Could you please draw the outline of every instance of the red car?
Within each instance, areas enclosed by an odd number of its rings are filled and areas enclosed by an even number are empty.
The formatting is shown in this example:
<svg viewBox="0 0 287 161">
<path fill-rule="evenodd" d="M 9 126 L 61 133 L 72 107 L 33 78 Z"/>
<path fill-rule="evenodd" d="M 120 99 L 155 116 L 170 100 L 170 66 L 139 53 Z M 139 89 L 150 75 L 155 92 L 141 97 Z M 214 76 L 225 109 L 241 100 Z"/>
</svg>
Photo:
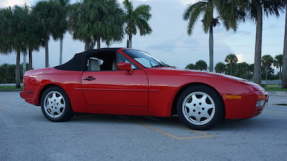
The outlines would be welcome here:
<svg viewBox="0 0 287 161">
<path fill-rule="evenodd" d="M 258 85 L 239 78 L 219 74 L 187 70 L 181 70 L 175 69 L 139 50 L 120 48 L 111 48 L 107 49 L 90 50 L 75 55 L 71 60 L 64 64 L 53 68 L 38 69 L 26 72 L 24 76 L 24 89 L 20 94 L 23 99 L 27 102 L 41 107 L 43 113 L 46 118 L 52 121 L 66 121 L 72 118 L 74 113 L 89 113 L 106 114 L 133 115 L 167 117 L 177 114 L 181 121 L 194 129 L 207 129 L 224 119 L 241 119 L 253 117 L 261 113 L 268 99 L 267 93 Z"/>
</svg>

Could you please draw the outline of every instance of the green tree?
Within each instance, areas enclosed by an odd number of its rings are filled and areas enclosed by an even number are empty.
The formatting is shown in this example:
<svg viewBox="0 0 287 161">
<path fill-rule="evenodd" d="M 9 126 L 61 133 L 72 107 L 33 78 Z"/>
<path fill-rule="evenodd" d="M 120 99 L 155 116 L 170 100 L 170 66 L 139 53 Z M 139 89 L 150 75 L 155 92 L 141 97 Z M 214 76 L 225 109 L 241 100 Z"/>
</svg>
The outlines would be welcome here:
<svg viewBox="0 0 287 161">
<path fill-rule="evenodd" d="M 36 15 L 34 15 L 31 9 L 32 8 L 28 8 L 28 14 L 25 19 L 26 31 L 25 31 L 27 36 L 26 37 L 25 43 L 26 45 L 26 51 L 28 51 L 29 59 L 28 68 L 26 69 L 30 70 L 33 69 L 33 51 L 35 50 L 39 50 L 39 47 L 40 49 L 42 43 L 40 35 L 42 31 L 41 30 L 40 25 L 41 25 L 37 19 Z"/>
<path fill-rule="evenodd" d="M 279 73 L 278 73 L 280 80 L 282 78 L 281 75 L 282 77 L 282 72 L 283 60 L 283 56 L 281 53 L 280 55 L 276 55 L 273 63 L 276 68 L 279 69 Z"/>
<path fill-rule="evenodd" d="M 261 63 L 262 47 L 262 43 L 263 23 L 263 16 L 274 15 L 279 16 L 280 11 L 282 6 L 282 0 L 251 0 L 247 1 L 243 0 L 239 0 L 241 4 L 242 2 L 246 13 L 246 16 L 251 19 L 256 23 L 256 38 L 255 47 L 254 68 L 254 82 L 260 84 L 261 82 Z"/>
<path fill-rule="evenodd" d="M 209 71 L 213 72 L 214 52 L 214 39 L 213 32 L 215 27 L 219 24 L 220 20 L 222 21 L 224 25 L 227 30 L 232 29 L 235 31 L 237 28 L 237 24 L 238 20 L 240 20 L 242 16 L 240 10 L 235 7 L 237 7 L 233 1 L 229 2 L 230 1 L 214 0 L 204 0 L 206 1 L 201 0 L 201 1 L 195 3 L 189 6 L 186 10 L 183 18 L 188 21 L 188 25 L 187 30 L 188 34 L 191 35 L 196 22 L 199 19 L 200 15 L 203 15 L 202 24 L 203 22 L 203 29 L 205 33 L 209 33 Z M 216 10 L 219 15 L 215 17 L 215 15 Z"/>
<path fill-rule="evenodd" d="M 45 48 L 45 67 L 49 67 L 49 43 L 50 37 L 52 33 L 52 29 L 57 27 L 53 25 L 55 25 L 53 22 L 54 18 L 57 17 L 56 6 L 54 2 L 50 1 L 40 1 L 34 6 L 33 11 L 32 11 L 35 16 L 40 24 L 39 27 L 41 32 L 39 33 L 38 33 L 42 44 Z"/>
<path fill-rule="evenodd" d="M 6 8 L 4 9 L 0 9 L 0 44 L 0 53 L 3 54 L 8 54 L 12 52 L 13 48 L 12 44 L 13 40 L 13 37 L 11 37 L 13 33 L 12 34 L 12 29 L 13 25 L 11 19 L 12 21 L 13 13 L 11 8 Z"/>
<path fill-rule="evenodd" d="M 196 68 L 197 67 L 193 64 L 189 64 L 184 68 L 186 69 L 190 69 L 195 70 Z"/>
<path fill-rule="evenodd" d="M 12 51 L 16 52 L 16 63 L 15 76 L 16 88 L 20 88 L 20 82 L 21 77 L 20 68 L 20 56 L 21 52 L 26 52 L 27 46 L 26 39 L 28 35 L 27 28 L 27 20 L 29 17 L 29 10 L 27 6 L 23 7 L 16 6 L 13 8 L 2 9 L 0 12 L 0 30 L 1 28 L 0 35 L 0 49 L 2 53 L 9 53 Z"/>
<path fill-rule="evenodd" d="M 261 64 L 264 72 L 262 73 L 265 73 L 265 78 L 267 81 L 270 75 L 271 75 L 273 71 L 272 69 L 272 65 L 274 61 L 272 56 L 270 55 L 265 55 L 262 57 Z"/>
<path fill-rule="evenodd" d="M 241 62 L 243 63 L 238 63 L 237 66 L 235 75 L 242 78 L 247 79 L 251 78 L 250 77 L 250 73 L 249 64 L 245 62 Z"/>
<path fill-rule="evenodd" d="M 218 73 L 225 73 L 226 71 L 226 65 L 222 62 L 218 62 L 220 63 L 217 63 L 215 67 L 215 71 Z"/>
<path fill-rule="evenodd" d="M 97 44 L 97 48 L 101 48 L 101 41 L 106 41 L 107 44 L 109 44 L 113 41 L 118 41 L 122 39 L 123 31 L 124 18 L 124 14 L 118 3 L 114 0 L 96 0 L 98 1 L 90 0 L 85 0 L 80 3 L 73 4 L 70 11 L 69 16 L 70 31 L 72 32 L 74 39 L 79 39 L 85 43 L 85 50 L 94 48 L 95 44 Z"/>
<path fill-rule="evenodd" d="M 13 12 L 11 8 L 6 8 L 4 9 L 0 9 L 0 50 L 0 54 L 9 54 L 13 51 L 13 47 L 14 37 L 11 36 L 15 36 L 13 33 L 14 26 L 13 22 L 12 24 Z M 8 80 L 8 78 L 6 74 L 7 72 L 8 71 L 3 69 L 7 69 L 7 66 L 3 65 L 1 68 L 0 75 L 1 73 L 1 82 L 3 83 Z M 18 76 L 18 73 L 14 70 L 9 74 L 13 74 L 14 72 L 14 79 L 15 81 L 15 76 Z M 20 54 L 16 56 L 18 57 L 19 56 L 20 58 Z M 18 84 L 17 85 L 18 87 Z"/>
<path fill-rule="evenodd" d="M 132 48 L 132 36 L 137 34 L 138 29 L 140 34 L 141 35 L 151 34 L 152 30 L 148 23 L 148 22 L 151 17 L 150 9 L 151 11 L 151 9 L 149 5 L 141 5 L 134 9 L 134 7 L 131 1 L 130 0 L 126 0 L 123 2 L 125 13 L 125 32 L 128 36 L 127 46 L 128 48 Z"/>
<path fill-rule="evenodd" d="M 235 73 L 236 67 L 236 63 L 237 65 L 238 60 L 237 56 L 234 54 L 230 54 L 226 56 L 225 61 L 227 64 L 227 74 L 234 75 Z"/>
<path fill-rule="evenodd" d="M 85 50 L 91 49 L 94 48 L 95 44 L 95 40 L 94 42 L 92 35 L 90 33 L 92 29 L 88 24 L 93 22 L 88 22 L 88 16 L 83 9 L 84 9 L 84 5 L 81 3 L 75 3 L 70 6 L 69 15 L 69 20 L 68 22 L 69 26 L 69 30 L 72 34 L 74 39 L 76 39 L 84 42 L 85 46 Z"/>
<path fill-rule="evenodd" d="M 52 29 L 51 27 L 51 31 L 52 37 L 56 40 L 60 39 L 60 49 L 59 64 L 62 64 L 63 56 L 63 44 L 64 34 L 66 33 L 68 26 L 67 18 L 69 6 L 69 0 L 51 0 L 50 4 L 51 3 L 54 3 L 54 9 L 51 11 L 55 12 L 52 14 L 56 16 L 51 19 L 51 21 L 54 27 Z"/>
<path fill-rule="evenodd" d="M 201 60 L 200 60 L 196 62 L 195 67 L 197 70 L 202 70 L 200 71 L 207 70 L 207 63 L 205 61 Z"/>
</svg>

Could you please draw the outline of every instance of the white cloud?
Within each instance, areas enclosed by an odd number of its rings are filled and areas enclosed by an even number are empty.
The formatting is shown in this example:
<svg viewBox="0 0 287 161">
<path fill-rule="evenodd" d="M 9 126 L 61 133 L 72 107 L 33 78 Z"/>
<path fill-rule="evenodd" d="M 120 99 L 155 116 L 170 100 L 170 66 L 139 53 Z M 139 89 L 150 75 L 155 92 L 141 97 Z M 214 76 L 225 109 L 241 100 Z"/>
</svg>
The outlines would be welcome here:
<svg viewBox="0 0 287 161">
<path fill-rule="evenodd" d="M 12 7 L 16 5 L 22 6 L 26 4 L 29 5 L 30 4 L 30 0 L 1 0 L 0 3 L 0 8 L 10 7 L 8 6 Z"/>
<path fill-rule="evenodd" d="M 239 63 L 247 61 L 244 59 L 244 55 L 242 54 L 236 54 L 236 55 L 238 59 L 238 61 Z"/>
</svg>

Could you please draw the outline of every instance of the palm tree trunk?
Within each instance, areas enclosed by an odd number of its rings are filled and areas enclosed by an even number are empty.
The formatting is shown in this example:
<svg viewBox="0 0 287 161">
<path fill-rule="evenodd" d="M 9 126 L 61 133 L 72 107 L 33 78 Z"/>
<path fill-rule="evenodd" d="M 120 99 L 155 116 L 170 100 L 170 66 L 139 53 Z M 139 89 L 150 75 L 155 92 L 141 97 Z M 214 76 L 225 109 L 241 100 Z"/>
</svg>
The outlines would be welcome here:
<svg viewBox="0 0 287 161">
<path fill-rule="evenodd" d="M 49 67 L 49 48 L 48 43 L 50 42 L 46 41 L 45 44 L 45 66 L 46 68 Z"/>
<path fill-rule="evenodd" d="M 62 64 L 63 54 L 63 38 L 60 38 L 60 53 L 59 64 L 61 65 Z"/>
<path fill-rule="evenodd" d="M 256 28 L 256 40 L 255 49 L 254 66 L 254 78 L 253 78 L 255 83 L 260 84 L 261 84 L 261 63 L 262 45 L 262 40 L 263 18 L 262 7 L 261 5 L 257 5 L 257 11 Z"/>
<path fill-rule="evenodd" d="M 100 49 L 101 47 L 101 38 L 97 38 L 97 48 Z"/>
<path fill-rule="evenodd" d="M 27 59 L 27 52 L 26 49 L 23 53 L 23 76 L 26 71 L 27 63 L 26 57 Z"/>
<path fill-rule="evenodd" d="M 268 69 L 266 69 L 265 81 L 266 80 L 268 80 Z"/>
<path fill-rule="evenodd" d="M 128 48 L 132 48 L 132 34 L 129 34 L 128 38 L 129 36 L 128 41 Z"/>
<path fill-rule="evenodd" d="M 29 59 L 28 70 L 32 70 L 33 68 L 33 62 L 32 53 L 32 49 L 29 49 L 28 51 Z"/>
<path fill-rule="evenodd" d="M 213 63 L 214 59 L 214 43 L 213 30 L 213 26 L 210 26 L 209 35 L 209 71 L 212 72 L 213 72 L 213 67 L 214 61 Z"/>
<path fill-rule="evenodd" d="M 16 88 L 20 88 L 21 87 L 20 82 L 20 51 L 17 51 L 16 56 L 16 65 L 15 74 Z"/>
<path fill-rule="evenodd" d="M 89 42 L 87 41 L 85 41 L 85 51 L 89 49 Z"/>
<path fill-rule="evenodd" d="M 282 86 L 283 88 L 287 88 L 287 5 L 286 3 L 286 7 L 285 14 L 286 12 L 285 21 L 285 31 L 284 44 L 283 59 L 282 73 Z"/>
<path fill-rule="evenodd" d="M 279 71 L 279 79 L 282 80 L 282 66 L 280 66 Z"/>
<path fill-rule="evenodd" d="M 85 41 L 85 50 L 89 50 L 94 48 L 95 44 L 95 41 L 91 41 L 87 40 L 89 41 Z"/>
</svg>

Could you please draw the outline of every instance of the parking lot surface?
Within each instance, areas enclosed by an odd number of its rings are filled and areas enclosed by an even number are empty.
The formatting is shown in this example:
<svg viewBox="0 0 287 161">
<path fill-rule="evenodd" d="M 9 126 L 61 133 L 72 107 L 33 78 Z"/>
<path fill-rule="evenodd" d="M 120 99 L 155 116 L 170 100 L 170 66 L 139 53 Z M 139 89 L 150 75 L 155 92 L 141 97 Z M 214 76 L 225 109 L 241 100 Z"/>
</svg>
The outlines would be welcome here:
<svg viewBox="0 0 287 161">
<path fill-rule="evenodd" d="M 213 129 L 206 131 L 198 131 L 192 130 L 181 124 L 176 117 L 171 118 L 138 117 L 103 115 L 82 115 L 74 117 L 70 122 L 58 123 L 53 123 L 46 120 L 42 114 L 40 108 L 26 103 L 19 97 L 19 93 L 15 92 L 0 92 L 0 161 L 17 161 L 21 160 L 30 161 L 80 161 L 84 160 L 111 161 L 115 160 L 130 161 L 230 161 L 287 161 L 287 106 L 279 106 L 273 104 L 287 104 L 287 96 L 271 96 L 269 105 L 261 115 L 252 119 L 232 121 L 226 121 Z"/>
</svg>

